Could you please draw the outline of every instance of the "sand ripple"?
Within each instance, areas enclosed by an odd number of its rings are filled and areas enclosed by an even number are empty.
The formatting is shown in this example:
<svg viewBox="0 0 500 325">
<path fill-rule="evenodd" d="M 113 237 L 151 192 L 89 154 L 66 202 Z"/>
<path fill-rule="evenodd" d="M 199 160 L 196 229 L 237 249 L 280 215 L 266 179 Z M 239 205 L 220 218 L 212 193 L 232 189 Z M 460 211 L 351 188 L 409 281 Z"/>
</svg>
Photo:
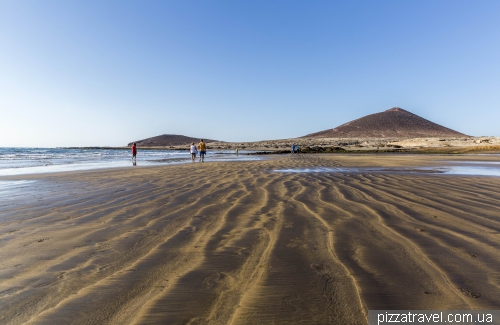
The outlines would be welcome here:
<svg viewBox="0 0 500 325">
<path fill-rule="evenodd" d="M 2 203 L 0 217 L 0 305 L 0 324 L 365 324 L 368 309 L 496 309 L 500 304 L 500 256 L 497 251 L 500 246 L 500 178 L 415 174 L 366 173 L 273 173 L 272 169 L 330 167 L 434 165 L 433 158 L 421 157 L 305 155 L 250 162 L 224 162 L 144 168 L 81 172 L 25 177 L 37 180 L 37 192 Z"/>
</svg>

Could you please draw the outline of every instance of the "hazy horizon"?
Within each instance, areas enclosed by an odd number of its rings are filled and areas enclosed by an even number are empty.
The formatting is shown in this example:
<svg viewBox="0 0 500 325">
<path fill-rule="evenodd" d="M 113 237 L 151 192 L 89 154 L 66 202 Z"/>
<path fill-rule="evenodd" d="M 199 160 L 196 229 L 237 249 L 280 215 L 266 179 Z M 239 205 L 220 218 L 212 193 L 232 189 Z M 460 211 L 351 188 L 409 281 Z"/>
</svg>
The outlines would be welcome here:
<svg viewBox="0 0 500 325">
<path fill-rule="evenodd" d="M 342 3 L 285 1 L 217 2 L 162 2 L 40 1 L 22 2 L 4 1 L 0 15 L 0 108 L 1 112 L 0 147 L 41 147 L 124 146 L 129 142 L 165 134 L 174 134 L 238 142 L 293 138 L 336 127 L 364 116 L 399 107 L 430 121 L 471 136 L 498 136 L 500 92 L 500 45 L 497 40 L 500 33 L 500 1 L 432 1 L 353 1 Z"/>
</svg>

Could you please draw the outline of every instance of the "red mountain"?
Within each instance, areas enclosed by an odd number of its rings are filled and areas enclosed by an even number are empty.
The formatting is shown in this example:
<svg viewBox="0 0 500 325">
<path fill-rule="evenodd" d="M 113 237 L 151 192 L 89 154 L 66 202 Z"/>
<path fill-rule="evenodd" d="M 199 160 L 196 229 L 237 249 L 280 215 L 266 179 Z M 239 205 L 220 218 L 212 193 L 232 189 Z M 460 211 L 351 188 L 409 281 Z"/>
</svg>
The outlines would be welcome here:
<svg viewBox="0 0 500 325">
<path fill-rule="evenodd" d="M 466 135 L 432 122 L 398 107 L 394 107 L 383 112 L 372 114 L 349 122 L 335 128 L 313 133 L 303 137 L 343 138 L 407 138 L 430 137 L 462 137 Z"/>
</svg>

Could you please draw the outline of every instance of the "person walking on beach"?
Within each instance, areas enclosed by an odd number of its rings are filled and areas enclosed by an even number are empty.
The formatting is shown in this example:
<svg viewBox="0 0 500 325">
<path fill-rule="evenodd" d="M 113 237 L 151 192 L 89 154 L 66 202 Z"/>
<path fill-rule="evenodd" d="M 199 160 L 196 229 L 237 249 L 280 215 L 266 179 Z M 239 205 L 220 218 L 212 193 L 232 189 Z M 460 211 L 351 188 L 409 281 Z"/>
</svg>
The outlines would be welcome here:
<svg viewBox="0 0 500 325">
<path fill-rule="evenodd" d="M 302 151 L 300 151 L 301 149 L 299 144 L 298 146 L 297 144 L 296 149 L 297 154 L 298 154 Z"/>
<path fill-rule="evenodd" d="M 295 144 L 292 144 L 291 151 L 292 154 L 296 153 L 295 152 Z"/>
<path fill-rule="evenodd" d="M 237 147 L 235 151 L 236 155 L 237 157 L 239 153 L 239 149 Z"/>
<path fill-rule="evenodd" d="M 200 156 L 200 157 L 199 161 L 203 162 L 204 161 L 204 157 L 206 153 L 206 144 L 205 144 L 203 139 L 201 139 L 199 145 L 198 143 L 198 148 Z"/>
<path fill-rule="evenodd" d="M 136 143 L 134 142 L 131 149 L 132 149 L 132 160 L 134 161 L 136 160 L 137 150 Z"/>
<path fill-rule="evenodd" d="M 194 163 L 197 153 L 197 149 L 193 141 L 190 148 L 191 158 Z"/>
</svg>

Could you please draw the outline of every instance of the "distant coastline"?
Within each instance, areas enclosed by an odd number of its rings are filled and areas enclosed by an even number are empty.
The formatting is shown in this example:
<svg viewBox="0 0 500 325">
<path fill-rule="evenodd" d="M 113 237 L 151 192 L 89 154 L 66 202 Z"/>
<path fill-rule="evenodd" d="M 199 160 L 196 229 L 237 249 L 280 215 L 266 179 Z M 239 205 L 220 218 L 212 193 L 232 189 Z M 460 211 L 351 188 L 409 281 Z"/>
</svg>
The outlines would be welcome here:
<svg viewBox="0 0 500 325">
<path fill-rule="evenodd" d="M 289 154 L 292 144 L 301 145 L 301 153 L 398 153 L 396 152 L 423 154 L 447 154 L 500 153 L 500 137 L 452 137 L 446 138 L 442 137 L 430 138 L 362 138 L 358 139 L 346 138 L 323 138 L 314 137 L 310 138 L 295 138 L 275 140 L 267 140 L 251 142 L 207 142 L 207 150 L 252 150 L 254 154 Z M 189 145 L 163 146 L 139 146 L 139 150 L 153 150 L 166 151 L 170 150 L 189 151 Z M 103 146 L 88 146 L 84 147 L 58 147 L 62 149 L 97 150 L 131 150 L 128 146 L 113 147 Z"/>
</svg>

